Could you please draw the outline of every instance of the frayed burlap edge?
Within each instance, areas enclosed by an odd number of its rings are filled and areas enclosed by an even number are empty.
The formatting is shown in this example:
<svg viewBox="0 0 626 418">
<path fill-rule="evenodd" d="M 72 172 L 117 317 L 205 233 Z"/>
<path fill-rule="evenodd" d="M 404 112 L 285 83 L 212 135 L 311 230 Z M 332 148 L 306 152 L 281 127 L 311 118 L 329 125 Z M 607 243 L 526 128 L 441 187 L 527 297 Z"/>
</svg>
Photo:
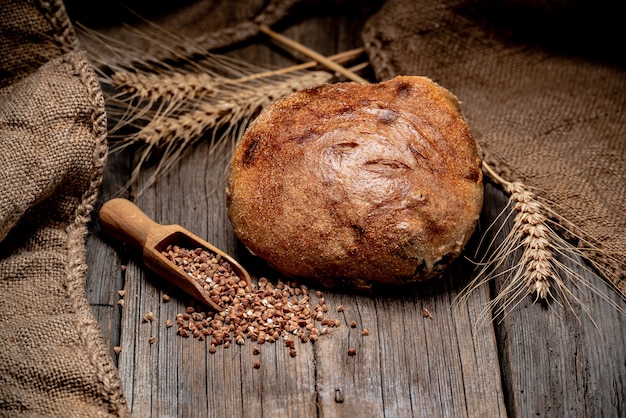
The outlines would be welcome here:
<svg viewBox="0 0 626 418">
<path fill-rule="evenodd" d="M 78 39 L 76 36 L 62 1 L 58 0 L 54 1 L 38 0 L 38 5 L 44 16 L 50 23 L 50 24 L 53 29 L 53 37 L 62 52 L 65 53 L 73 51 L 78 47 Z"/>
<path fill-rule="evenodd" d="M 108 155 L 106 117 L 104 109 L 104 99 L 94 72 L 84 59 L 76 64 L 77 75 L 89 91 L 89 97 L 92 107 L 90 116 L 93 128 L 93 135 L 96 139 L 94 159 L 93 175 L 90 180 L 89 187 L 82 197 L 81 202 L 76 209 L 74 221 L 67 229 L 68 237 L 67 245 L 69 260 L 67 268 L 68 282 L 68 292 L 75 305 L 85 350 L 97 373 L 97 378 L 103 393 L 108 396 L 104 399 L 109 402 L 108 409 L 119 416 L 128 416 L 129 413 L 119 376 L 109 356 L 100 328 L 91 311 L 85 292 L 85 286 L 87 266 L 86 259 L 86 239 L 88 232 L 88 226 L 98 195 L 99 188 L 103 177 L 104 166 Z"/>
</svg>

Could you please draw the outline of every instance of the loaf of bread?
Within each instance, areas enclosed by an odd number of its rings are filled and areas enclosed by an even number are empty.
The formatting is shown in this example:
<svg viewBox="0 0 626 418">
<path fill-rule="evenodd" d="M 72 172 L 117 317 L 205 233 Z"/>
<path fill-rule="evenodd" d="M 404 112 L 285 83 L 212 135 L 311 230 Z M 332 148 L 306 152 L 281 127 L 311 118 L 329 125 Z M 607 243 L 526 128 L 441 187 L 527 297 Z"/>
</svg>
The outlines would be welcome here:
<svg viewBox="0 0 626 418">
<path fill-rule="evenodd" d="M 343 286 L 366 288 L 376 284 L 398 284 L 437 277 L 459 255 L 475 229 L 483 201 L 483 191 L 480 153 L 469 128 L 461 114 L 459 102 L 449 91 L 425 77 L 399 76 L 389 81 L 368 85 L 349 82 L 323 85 L 293 94 L 277 101 L 262 112 L 246 131 L 233 156 L 227 189 L 228 214 L 237 237 L 251 252 L 288 277 L 304 279 L 325 287 Z"/>
</svg>

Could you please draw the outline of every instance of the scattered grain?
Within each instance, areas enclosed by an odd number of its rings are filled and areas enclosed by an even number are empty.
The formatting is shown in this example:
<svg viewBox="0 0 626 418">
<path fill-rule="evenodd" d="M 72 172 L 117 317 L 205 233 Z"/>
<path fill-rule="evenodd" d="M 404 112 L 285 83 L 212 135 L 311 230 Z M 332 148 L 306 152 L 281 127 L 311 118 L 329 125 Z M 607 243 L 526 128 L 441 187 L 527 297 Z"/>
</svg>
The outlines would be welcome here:
<svg viewBox="0 0 626 418">
<path fill-rule="evenodd" d="M 327 327 L 336 327 L 340 326 L 341 323 L 339 319 L 323 319 L 321 322 L 321 324 Z"/>
<path fill-rule="evenodd" d="M 356 354 L 356 349 L 354 348 L 350 348 L 348 351 L 348 355 L 351 356 L 355 356 Z"/>
<path fill-rule="evenodd" d="M 338 403 L 343 403 L 344 401 L 344 397 L 342 392 L 341 389 L 335 389 L 335 402 Z"/>
<path fill-rule="evenodd" d="M 121 346 L 115 346 L 113 349 L 113 350 L 115 353 L 116 354 L 120 354 L 122 350 Z"/>
<path fill-rule="evenodd" d="M 350 324 L 351 329 L 352 328 L 356 328 L 357 324 L 358 323 L 354 320 L 352 320 Z"/>
<path fill-rule="evenodd" d="M 210 336 L 210 345 L 209 352 L 214 353 L 218 346 L 229 347 L 233 342 L 242 346 L 247 338 L 257 344 L 252 350 L 255 355 L 260 352 L 259 346 L 268 343 L 274 343 L 283 337 L 290 356 L 296 357 L 295 337 L 302 343 L 314 343 L 331 328 L 341 326 L 341 320 L 324 318 L 324 313 L 328 311 L 323 294 L 316 290 L 317 304 L 311 307 L 308 288 L 293 281 L 280 281 L 273 283 L 266 278 L 260 278 L 255 288 L 251 288 L 246 282 L 239 277 L 230 264 L 220 256 L 201 248 L 187 249 L 170 245 L 162 253 L 167 258 L 192 277 L 202 286 L 209 296 L 223 311 L 201 311 L 199 305 L 192 304 L 176 316 L 177 334 L 186 337 L 192 336 L 200 340 Z M 315 326 L 314 320 L 325 326 L 319 331 Z M 339 305 L 338 310 L 343 312 L 343 306 Z"/>
</svg>

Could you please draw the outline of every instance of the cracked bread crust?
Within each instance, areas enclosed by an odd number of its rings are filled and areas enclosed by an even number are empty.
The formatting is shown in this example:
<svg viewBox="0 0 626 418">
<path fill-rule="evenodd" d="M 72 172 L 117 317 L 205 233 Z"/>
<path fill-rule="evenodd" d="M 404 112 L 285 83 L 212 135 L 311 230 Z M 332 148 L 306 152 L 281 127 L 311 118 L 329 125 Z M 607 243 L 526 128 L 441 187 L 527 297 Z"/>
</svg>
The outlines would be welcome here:
<svg viewBox="0 0 626 418">
<path fill-rule="evenodd" d="M 480 153 L 469 128 L 461 114 L 458 100 L 447 90 L 424 77 L 399 76 L 389 81 L 368 85 L 353 83 L 327 84 L 293 94 L 277 101 L 262 112 L 245 133 L 234 154 L 227 189 L 228 214 L 237 237 L 251 251 L 288 277 L 301 278 L 326 287 L 343 286 L 367 288 L 373 284 L 399 284 L 438 277 L 461 252 L 474 230 L 482 207 L 483 191 Z"/>
</svg>

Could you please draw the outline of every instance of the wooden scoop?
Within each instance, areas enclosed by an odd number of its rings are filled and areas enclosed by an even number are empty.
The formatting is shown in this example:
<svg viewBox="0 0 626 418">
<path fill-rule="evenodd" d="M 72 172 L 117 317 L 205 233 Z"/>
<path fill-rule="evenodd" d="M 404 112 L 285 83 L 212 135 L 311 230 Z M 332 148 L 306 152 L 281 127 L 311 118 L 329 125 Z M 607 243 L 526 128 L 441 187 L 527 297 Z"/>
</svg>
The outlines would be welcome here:
<svg viewBox="0 0 626 418">
<path fill-rule="evenodd" d="M 231 257 L 227 254 L 178 225 L 161 225 L 152 220 L 134 204 L 127 199 L 115 198 L 106 202 L 102 207 L 99 213 L 99 218 L 103 231 L 112 238 L 125 242 L 137 250 L 142 252 L 144 265 L 174 285 L 218 312 L 222 310 L 209 296 L 199 284 L 195 278 L 191 277 L 163 255 L 161 251 L 169 245 L 177 245 L 182 248 L 192 249 L 201 248 L 219 255 L 230 263 L 235 273 L 252 288 L 250 276 L 246 270 Z"/>
</svg>

